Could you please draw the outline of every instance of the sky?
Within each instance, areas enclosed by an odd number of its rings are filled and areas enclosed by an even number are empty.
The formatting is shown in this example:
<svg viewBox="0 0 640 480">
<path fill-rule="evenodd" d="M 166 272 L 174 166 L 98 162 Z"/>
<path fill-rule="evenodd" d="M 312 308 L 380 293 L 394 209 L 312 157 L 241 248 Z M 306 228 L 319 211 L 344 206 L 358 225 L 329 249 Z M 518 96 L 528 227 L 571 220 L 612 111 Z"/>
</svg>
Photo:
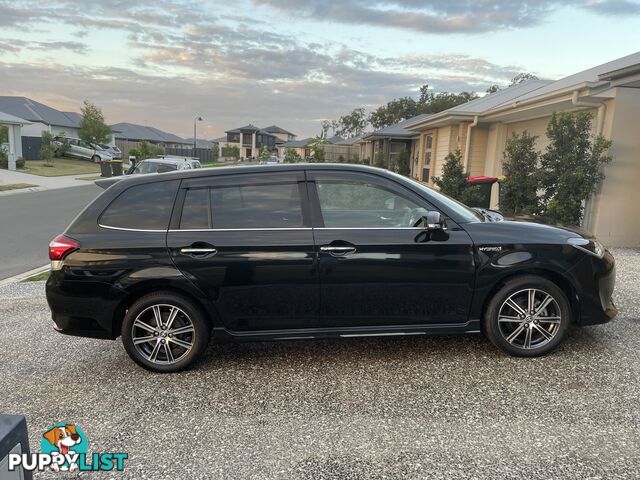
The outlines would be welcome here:
<svg viewBox="0 0 640 480">
<path fill-rule="evenodd" d="M 427 83 L 435 91 L 485 91 L 490 84 L 505 86 L 518 72 L 529 72 L 545 79 L 556 79 L 640 50 L 640 0 L 331 0 L 315 1 L 281 0 L 190 1 L 146 0 L 0 0 L 0 95 L 21 95 L 65 111 L 78 111 L 85 98 L 101 107 L 108 123 L 128 122 L 152 126 L 185 137 L 192 137 L 194 118 L 200 116 L 198 138 L 215 138 L 227 130 L 251 123 L 261 127 L 276 124 L 304 138 L 319 133 L 322 119 L 334 119 L 360 106 L 370 111 L 392 99 L 409 95 L 417 97 L 419 86 Z"/>
</svg>

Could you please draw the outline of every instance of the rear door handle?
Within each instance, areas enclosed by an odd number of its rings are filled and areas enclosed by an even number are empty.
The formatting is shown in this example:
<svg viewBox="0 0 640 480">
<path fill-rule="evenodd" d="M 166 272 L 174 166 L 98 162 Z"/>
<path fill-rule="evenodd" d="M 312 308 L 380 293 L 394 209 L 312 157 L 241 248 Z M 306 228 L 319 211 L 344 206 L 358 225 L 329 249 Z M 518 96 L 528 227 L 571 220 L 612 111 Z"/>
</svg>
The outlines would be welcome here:
<svg viewBox="0 0 640 480">
<path fill-rule="evenodd" d="M 329 253 L 334 256 L 341 256 L 356 252 L 356 246 L 349 246 L 343 245 L 345 246 L 333 245 L 324 245 L 320 247 L 320 251 Z"/>
<path fill-rule="evenodd" d="M 187 256 L 196 257 L 206 257 L 214 255 L 219 251 L 216 248 L 210 245 L 198 245 L 197 243 L 188 247 L 184 247 L 180 249 L 180 253 Z"/>
</svg>

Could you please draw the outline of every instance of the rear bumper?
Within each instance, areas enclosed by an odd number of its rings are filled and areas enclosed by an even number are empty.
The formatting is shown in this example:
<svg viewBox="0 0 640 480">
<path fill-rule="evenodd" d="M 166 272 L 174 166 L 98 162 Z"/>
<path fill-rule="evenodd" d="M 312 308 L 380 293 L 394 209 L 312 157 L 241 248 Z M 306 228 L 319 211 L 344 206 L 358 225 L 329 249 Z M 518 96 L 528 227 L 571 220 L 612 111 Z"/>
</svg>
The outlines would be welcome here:
<svg viewBox="0 0 640 480">
<path fill-rule="evenodd" d="M 53 271 L 49 278 L 46 287 L 46 295 L 54 323 L 54 329 L 63 334 L 93 338 L 114 339 L 120 335 L 114 328 L 114 321 L 116 310 L 125 297 L 125 293 L 106 283 L 99 282 L 76 281 L 62 281 L 63 273 Z"/>
</svg>

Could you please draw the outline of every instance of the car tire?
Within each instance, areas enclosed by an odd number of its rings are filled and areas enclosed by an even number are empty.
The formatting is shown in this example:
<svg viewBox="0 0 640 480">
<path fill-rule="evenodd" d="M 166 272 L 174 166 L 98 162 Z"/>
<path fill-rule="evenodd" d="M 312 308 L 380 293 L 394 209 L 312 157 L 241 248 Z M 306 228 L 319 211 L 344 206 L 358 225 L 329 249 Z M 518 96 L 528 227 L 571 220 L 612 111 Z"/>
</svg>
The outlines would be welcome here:
<svg viewBox="0 0 640 480">
<path fill-rule="evenodd" d="M 99 163 L 101 160 L 99 156 L 97 155 L 93 155 L 91 158 L 91 159 L 93 162 L 94 163 Z"/>
<path fill-rule="evenodd" d="M 545 278 L 532 275 L 526 275 L 507 280 L 491 299 L 486 307 L 483 321 L 484 333 L 495 346 L 514 356 L 531 357 L 544 355 L 555 349 L 563 340 L 571 322 L 572 314 L 569 302 L 564 292 L 553 282 Z"/>
<path fill-rule="evenodd" d="M 179 294 L 169 291 L 161 291 L 145 295 L 134 302 L 128 310 L 123 320 L 121 332 L 123 345 L 130 357 L 139 365 L 148 370 L 163 373 L 177 372 L 186 368 L 202 355 L 209 342 L 211 330 L 207 317 L 200 307 L 191 300 Z"/>
</svg>

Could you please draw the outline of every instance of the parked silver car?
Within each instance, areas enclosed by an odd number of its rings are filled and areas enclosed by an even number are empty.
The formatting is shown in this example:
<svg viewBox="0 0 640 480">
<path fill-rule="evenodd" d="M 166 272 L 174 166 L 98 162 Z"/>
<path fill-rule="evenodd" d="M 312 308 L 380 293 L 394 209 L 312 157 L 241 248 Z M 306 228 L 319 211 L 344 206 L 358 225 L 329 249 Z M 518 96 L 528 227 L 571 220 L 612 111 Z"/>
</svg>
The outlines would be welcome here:
<svg viewBox="0 0 640 480">
<path fill-rule="evenodd" d="M 54 143 L 59 146 L 61 146 L 65 140 L 69 143 L 69 149 L 64 154 L 64 156 L 86 160 L 90 160 L 96 163 L 103 161 L 109 161 L 113 160 L 113 156 L 108 150 L 104 149 L 99 145 L 90 143 L 74 137 L 68 137 L 56 136 L 54 139 Z M 58 150 L 55 156 L 60 156 Z"/>
<path fill-rule="evenodd" d="M 118 147 L 114 145 L 102 144 L 97 144 L 104 150 L 105 150 L 111 154 L 114 159 L 122 159 L 122 152 Z"/>
<path fill-rule="evenodd" d="M 127 172 L 127 174 L 138 174 L 161 173 L 179 170 L 186 170 L 202 168 L 199 160 L 193 158 L 177 157 L 161 157 L 159 158 L 153 158 L 140 161 L 135 167 L 131 167 Z"/>
</svg>

